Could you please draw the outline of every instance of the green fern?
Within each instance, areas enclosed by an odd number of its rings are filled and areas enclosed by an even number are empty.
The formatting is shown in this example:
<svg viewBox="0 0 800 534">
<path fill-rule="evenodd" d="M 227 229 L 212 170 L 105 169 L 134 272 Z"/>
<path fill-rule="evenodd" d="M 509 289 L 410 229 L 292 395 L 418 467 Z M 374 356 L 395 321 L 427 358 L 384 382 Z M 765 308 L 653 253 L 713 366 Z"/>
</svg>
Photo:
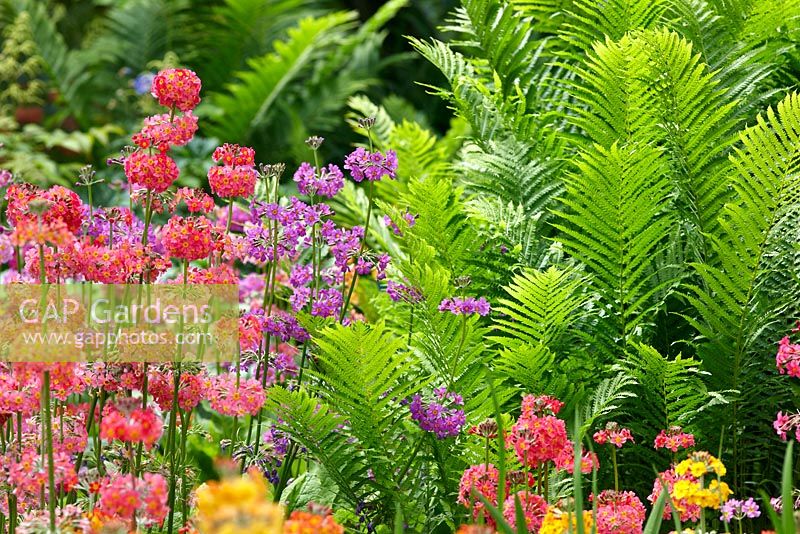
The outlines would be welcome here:
<svg viewBox="0 0 800 534">
<path fill-rule="evenodd" d="M 596 387 L 591 396 L 591 401 L 585 406 L 582 416 L 582 432 L 587 432 L 594 427 L 601 418 L 608 418 L 612 414 L 619 415 L 625 400 L 636 396 L 633 391 L 636 381 L 632 375 L 623 371 L 619 371 L 613 376 L 605 379 Z"/>
<path fill-rule="evenodd" d="M 651 28 L 658 25 L 667 6 L 667 2 L 663 0 L 640 1 L 636 0 L 605 0 L 601 2 L 596 2 L 589 0 L 574 0 L 567 19 L 562 26 L 562 37 L 580 49 L 585 50 L 590 48 L 594 42 L 608 39 L 617 40 L 630 31 L 638 29 Z"/>
<path fill-rule="evenodd" d="M 341 43 L 348 29 L 352 28 L 355 17 L 354 13 L 342 12 L 328 15 L 315 19 L 305 19 L 289 31 L 287 40 L 276 42 L 274 52 L 262 57 L 249 60 L 249 70 L 237 73 L 239 83 L 229 84 L 227 94 L 215 94 L 210 98 L 215 109 L 209 132 L 221 138 L 245 141 L 263 122 L 282 92 L 290 82 L 302 73 L 320 52 Z"/>
<path fill-rule="evenodd" d="M 321 463 L 340 489 L 343 497 L 354 507 L 365 500 L 374 490 L 368 486 L 368 460 L 355 444 L 351 443 L 347 435 L 339 430 L 345 423 L 344 418 L 332 412 L 329 407 L 316 398 L 311 396 L 303 389 L 292 391 L 279 387 L 274 387 L 269 390 L 266 407 L 275 414 L 280 422 L 277 426 L 291 435 L 293 439 L 302 445 L 317 461 Z"/>
<path fill-rule="evenodd" d="M 609 149 L 596 146 L 581 155 L 576 172 L 569 176 L 563 203 L 568 211 L 560 214 L 561 222 L 555 226 L 560 230 L 565 250 L 586 265 L 593 275 L 592 282 L 601 295 L 601 308 L 606 316 L 598 333 L 601 337 L 597 347 L 608 356 L 620 357 L 629 342 L 641 336 L 641 329 L 653 320 L 653 311 L 661 305 L 660 299 L 654 297 L 675 281 L 656 280 L 651 261 L 652 257 L 663 249 L 674 223 L 674 215 L 668 209 L 671 193 L 660 151 L 649 145 L 635 142 L 627 145 L 612 144 Z"/>
<path fill-rule="evenodd" d="M 501 317 L 495 321 L 496 329 L 524 343 L 539 344 L 555 348 L 563 346 L 564 338 L 574 325 L 582 320 L 587 313 L 591 296 L 584 291 L 586 279 L 567 271 L 561 271 L 553 267 L 545 271 L 526 271 L 514 277 L 512 284 L 505 289 L 511 298 L 499 299 L 496 308 Z"/>
<path fill-rule="evenodd" d="M 627 371 L 635 378 L 639 385 L 635 390 L 640 401 L 646 408 L 638 419 L 638 424 L 646 429 L 648 436 L 653 436 L 660 430 L 675 426 L 690 427 L 702 411 L 718 404 L 723 404 L 728 401 L 722 394 L 709 392 L 704 383 L 704 376 L 709 373 L 700 370 L 700 362 L 690 358 L 677 357 L 673 359 L 667 359 L 650 346 L 638 344 L 628 356 L 624 365 Z"/>
</svg>

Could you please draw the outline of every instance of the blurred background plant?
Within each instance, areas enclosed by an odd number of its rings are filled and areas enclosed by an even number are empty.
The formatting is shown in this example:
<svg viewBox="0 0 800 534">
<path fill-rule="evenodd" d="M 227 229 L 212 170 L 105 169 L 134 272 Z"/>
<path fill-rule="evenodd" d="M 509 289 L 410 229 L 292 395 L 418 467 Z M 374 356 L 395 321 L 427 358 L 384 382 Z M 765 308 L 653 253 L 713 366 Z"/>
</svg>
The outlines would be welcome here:
<svg viewBox="0 0 800 534">
<path fill-rule="evenodd" d="M 444 103 L 425 97 L 425 89 L 414 82 L 434 77 L 434 67 L 413 51 L 405 36 L 437 37 L 437 25 L 456 4 L 454 0 L 390 0 L 386 2 L 357 0 L 129 0 L 1 0 L 0 5 L 0 32 L 4 38 L 0 63 L 0 138 L 6 149 L 0 153 L 0 166 L 41 185 L 72 182 L 79 166 L 92 162 L 104 179 L 116 178 L 115 170 L 106 169 L 105 161 L 122 147 L 109 139 L 139 127 L 134 118 L 154 112 L 152 99 L 147 95 L 153 74 L 160 68 L 177 65 L 193 68 L 204 80 L 203 103 L 196 113 L 206 119 L 199 136 L 206 139 L 181 152 L 180 157 L 198 163 L 195 176 L 204 176 L 206 170 L 199 162 L 207 160 L 216 138 L 234 138 L 252 145 L 270 161 L 300 162 L 305 153 L 304 139 L 312 134 L 335 137 L 323 150 L 331 154 L 342 153 L 357 137 L 343 122 L 348 99 L 358 93 L 381 101 L 396 119 L 408 118 L 438 128 L 446 127 L 448 114 Z"/>
</svg>

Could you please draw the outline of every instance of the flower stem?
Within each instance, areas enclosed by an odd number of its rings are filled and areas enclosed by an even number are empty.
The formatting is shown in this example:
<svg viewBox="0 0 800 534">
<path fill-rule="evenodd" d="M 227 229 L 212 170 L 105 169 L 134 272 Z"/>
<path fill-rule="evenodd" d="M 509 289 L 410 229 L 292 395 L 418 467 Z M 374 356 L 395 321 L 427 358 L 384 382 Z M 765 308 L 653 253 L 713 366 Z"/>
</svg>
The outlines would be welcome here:
<svg viewBox="0 0 800 534">
<path fill-rule="evenodd" d="M 146 204 L 145 216 L 144 227 L 142 237 L 142 245 L 145 246 L 148 244 L 148 235 L 152 214 L 152 190 L 148 190 Z"/>
<path fill-rule="evenodd" d="M 619 481 L 618 472 L 617 455 L 616 446 L 612 445 L 612 461 L 614 473 L 614 487 L 615 491 L 619 491 Z"/>
<path fill-rule="evenodd" d="M 52 422 L 50 407 L 50 370 L 45 370 L 43 374 L 42 391 L 43 418 L 42 423 L 45 434 L 45 444 L 47 456 L 48 482 L 48 507 L 50 526 L 51 532 L 56 532 L 56 518 L 55 507 L 56 499 L 54 469 Z"/>
</svg>

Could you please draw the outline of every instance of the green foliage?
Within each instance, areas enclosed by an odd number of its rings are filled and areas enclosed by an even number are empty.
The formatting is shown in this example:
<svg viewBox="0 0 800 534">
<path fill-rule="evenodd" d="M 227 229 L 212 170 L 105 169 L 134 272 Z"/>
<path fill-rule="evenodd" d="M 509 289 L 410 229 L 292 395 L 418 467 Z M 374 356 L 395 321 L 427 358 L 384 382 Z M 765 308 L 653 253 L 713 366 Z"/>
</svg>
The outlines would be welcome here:
<svg viewBox="0 0 800 534">
<path fill-rule="evenodd" d="M 670 201 L 669 184 L 659 150 L 650 145 L 634 141 L 621 146 L 615 143 L 607 149 L 597 145 L 585 152 L 577 163 L 578 171 L 570 176 L 563 203 L 569 211 L 561 214 L 564 223 L 557 225 L 566 250 L 588 267 L 593 275 L 592 283 L 601 294 L 600 306 L 608 315 L 598 328 L 598 350 L 619 357 L 629 343 L 641 335 L 640 331 L 652 318 L 652 311 L 661 304 L 657 294 L 674 281 L 659 281 L 651 259 L 661 251 L 674 223 L 674 216 L 667 208 Z"/>
<path fill-rule="evenodd" d="M 274 52 L 249 62 L 250 70 L 238 72 L 239 83 L 228 85 L 229 94 L 216 95 L 214 102 L 216 119 L 209 132 L 219 137 L 246 140 L 263 121 L 283 89 L 328 47 L 336 46 L 341 43 L 347 29 L 351 27 L 355 16 L 351 13 L 337 13 L 314 19 L 303 19 L 297 27 L 290 30 L 286 41 L 276 43 Z"/>
</svg>

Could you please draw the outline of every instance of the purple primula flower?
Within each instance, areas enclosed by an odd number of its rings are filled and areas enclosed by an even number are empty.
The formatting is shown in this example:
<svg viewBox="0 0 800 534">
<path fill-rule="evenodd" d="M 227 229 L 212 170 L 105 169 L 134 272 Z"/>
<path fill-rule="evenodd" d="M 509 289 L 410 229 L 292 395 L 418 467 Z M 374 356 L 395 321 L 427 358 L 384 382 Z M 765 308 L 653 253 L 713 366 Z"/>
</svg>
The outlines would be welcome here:
<svg viewBox="0 0 800 534">
<path fill-rule="evenodd" d="M 456 315 L 469 315 L 477 313 L 482 316 L 489 315 L 491 308 L 487 300 L 483 297 L 476 299 L 472 297 L 460 298 L 462 297 L 453 297 L 451 298 L 445 298 L 440 304 L 438 308 L 440 312 L 448 311 Z"/>
<path fill-rule="evenodd" d="M 356 182 L 360 182 L 366 179 L 369 181 L 379 181 L 385 176 L 392 179 L 396 178 L 396 172 L 398 163 L 396 154 L 393 150 L 388 150 L 385 156 L 379 152 L 370 153 L 366 149 L 359 147 L 345 158 L 344 168 L 349 171 L 351 175 Z"/>
<path fill-rule="evenodd" d="M 6 187 L 12 183 L 14 179 L 13 174 L 9 170 L 5 169 L 0 169 L 0 188 Z"/>
<path fill-rule="evenodd" d="M 751 519 L 758 518 L 761 514 L 760 508 L 753 498 L 749 498 L 745 500 L 730 499 L 724 503 L 720 509 L 721 514 L 720 518 L 723 522 L 728 523 L 734 519 L 740 521 L 746 518 Z"/>
<path fill-rule="evenodd" d="M 246 298 L 263 294 L 266 284 L 266 282 L 263 276 L 255 273 L 250 273 L 239 281 L 239 294 L 240 302 Z"/>
<path fill-rule="evenodd" d="M 409 408 L 413 420 L 417 421 L 422 430 L 434 433 L 440 439 L 458 436 L 466 422 L 465 411 L 458 406 L 464 406 L 463 398 L 458 394 L 449 392 L 444 388 L 434 389 L 434 397 L 431 401 L 423 400 L 422 396 L 418 394 L 414 396 L 409 404 Z"/>
<path fill-rule="evenodd" d="M 393 281 L 387 281 L 387 292 L 390 298 L 395 302 L 402 301 L 413 304 L 422 301 L 423 297 L 421 291 L 417 288 Z"/>
<path fill-rule="evenodd" d="M 294 175 L 294 180 L 298 185 L 298 190 L 302 193 L 309 196 L 318 195 L 330 198 L 334 197 L 344 186 L 344 177 L 342 172 L 338 166 L 330 164 L 326 167 L 321 167 L 319 171 L 319 175 L 316 174 L 315 169 L 311 164 L 304 162 L 300 166 Z"/>
<path fill-rule="evenodd" d="M 337 315 L 341 309 L 343 304 L 342 296 L 339 290 L 332 288 L 328 288 L 319 290 L 318 294 L 313 297 L 311 308 L 311 315 L 322 317 L 333 317 Z"/>
<path fill-rule="evenodd" d="M 293 339 L 302 342 L 309 339 L 309 334 L 299 324 L 295 317 L 284 311 L 278 310 L 264 320 L 264 331 L 273 336 L 283 341 L 287 341 Z"/>
</svg>

